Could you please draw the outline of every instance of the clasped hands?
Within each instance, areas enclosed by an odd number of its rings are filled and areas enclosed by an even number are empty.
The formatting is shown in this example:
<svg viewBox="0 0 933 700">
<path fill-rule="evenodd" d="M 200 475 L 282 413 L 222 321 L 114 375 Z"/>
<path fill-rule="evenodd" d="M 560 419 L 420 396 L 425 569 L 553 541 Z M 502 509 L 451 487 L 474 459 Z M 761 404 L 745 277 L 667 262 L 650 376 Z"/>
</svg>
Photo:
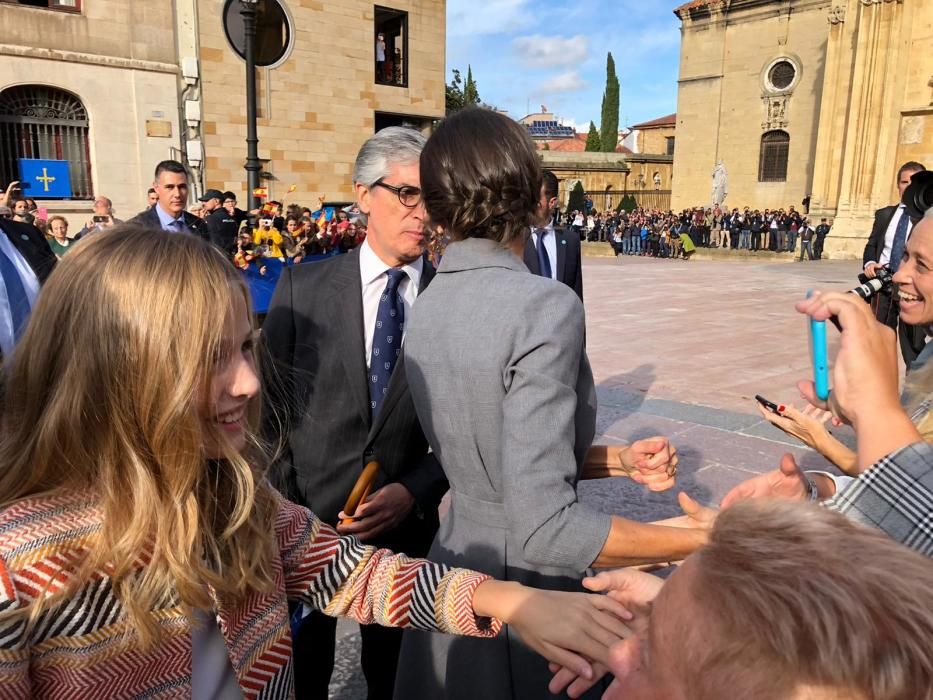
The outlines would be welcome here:
<svg viewBox="0 0 933 700">
<path fill-rule="evenodd" d="M 665 437 L 653 437 L 622 446 L 609 446 L 595 445 L 591 447 L 586 456 L 583 476 L 587 479 L 627 476 L 637 483 L 644 485 L 651 491 L 659 492 L 672 488 L 675 484 L 675 478 L 679 461 L 676 448 Z"/>
</svg>

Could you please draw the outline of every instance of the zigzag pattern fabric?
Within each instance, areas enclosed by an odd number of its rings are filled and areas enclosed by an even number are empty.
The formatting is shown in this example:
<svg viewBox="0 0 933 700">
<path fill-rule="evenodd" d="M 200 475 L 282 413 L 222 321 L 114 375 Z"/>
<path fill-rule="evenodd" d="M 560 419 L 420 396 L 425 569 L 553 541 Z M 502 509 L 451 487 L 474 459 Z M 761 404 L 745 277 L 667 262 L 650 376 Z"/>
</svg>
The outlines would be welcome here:
<svg viewBox="0 0 933 700">
<path fill-rule="evenodd" d="M 191 697 L 192 622 L 175 599 L 153 613 L 163 632 L 160 642 L 144 652 L 134 646 L 119 600 L 114 596 L 107 571 L 99 571 L 63 603 L 43 614 L 27 636 L 24 620 L 9 619 L 11 613 L 60 590 L 72 580 L 83 552 L 100 528 L 100 513 L 90 494 L 29 498 L 0 513 L 0 699 L 39 697 L 55 699 L 184 698 Z M 253 593 L 236 602 L 216 600 L 216 615 L 244 698 L 285 699 L 294 697 L 290 632 L 287 601 L 294 598 L 333 616 L 346 616 L 361 622 L 483 637 L 497 636 L 502 621 L 474 616 L 472 608 L 473 592 L 488 576 L 467 570 L 452 568 L 370 547 L 338 534 L 305 509 L 280 499 L 275 528 L 280 558 L 275 561 L 274 592 Z"/>
</svg>

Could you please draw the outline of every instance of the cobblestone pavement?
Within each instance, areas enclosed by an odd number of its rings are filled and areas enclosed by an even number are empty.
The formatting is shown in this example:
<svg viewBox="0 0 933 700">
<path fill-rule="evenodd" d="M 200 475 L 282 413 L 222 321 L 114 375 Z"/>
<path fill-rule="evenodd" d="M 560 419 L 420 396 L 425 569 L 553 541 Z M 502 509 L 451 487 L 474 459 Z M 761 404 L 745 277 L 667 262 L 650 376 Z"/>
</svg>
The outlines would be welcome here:
<svg viewBox="0 0 933 700">
<path fill-rule="evenodd" d="M 794 453 L 805 468 L 825 468 L 826 462 L 759 418 L 753 398 L 757 392 L 778 403 L 800 403 L 795 382 L 810 375 L 806 322 L 792 307 L 810 289 L 848 289 L 855 286 L 859 265 L 853 261 L 786 262 L 674 261 L 627 257 L 618 259 L 583 258 L 587 320 L 587 346 L 599 394 L 598 442 L 611 443 L 658 435 L 670 436 L 682 456 L 677 485 L 703 503 L 716 504 L 733 485 L 756 473 L 775 468 L 783 452 Z M 625 478 L 582 483 L 580 499 L 600 509 L 640 521 L 679 515 L 675 491 L 652 495 Z M 341 622 L 332 694 L 335 700 L 365 699 L 365 684 L 358 666 L 359 640 L 355 625 Z"/>
</svg>

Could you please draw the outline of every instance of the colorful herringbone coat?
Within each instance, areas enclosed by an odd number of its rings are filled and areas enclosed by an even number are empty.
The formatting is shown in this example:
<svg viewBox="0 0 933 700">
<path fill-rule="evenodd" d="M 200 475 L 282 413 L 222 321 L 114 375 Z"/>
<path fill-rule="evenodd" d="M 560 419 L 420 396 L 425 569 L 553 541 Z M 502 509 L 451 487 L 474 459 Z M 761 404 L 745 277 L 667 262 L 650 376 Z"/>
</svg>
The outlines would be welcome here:
<svg viewBox="0 0 933 700">
<path fill-rule="evenodd" d="M 0 699 L 34 697 L 74 700 L 130 698 L 190 698 L 192 671 L 192 627 L 180 605 L 169 604 L 155 613 L 163 632 L 161 641 L 146 652 L 124 643 L 127 626 L 105 570 L 98 572 L 64 603 L 42 615 L 28 634 L 22 619 L 10 620 L 9 612 L 29 605 L 38 595 L 49 594 L 67 584 L 83 549 L 101 526 L 100 512 L 90 494 L 25 499 L 0 513 Z M 287 599 L 299 600 L 332 616 L 345 616 L 361 622 L 475 636 L 496 636 L 501 621 L 475 617 L 472 608 L 473 591 L 488 577 L 469 570 L 451 568 L 365 546 L 353 538 L 340 536 L 306 509 L 281 500 L 275 526 L 279 555 L 275 561 L 275 591 L 251 594 L 233 607 L 217 601 L 215 613 L 236 676 L 245 698 L 293 698 L 292 658 Z"/>
</svg>

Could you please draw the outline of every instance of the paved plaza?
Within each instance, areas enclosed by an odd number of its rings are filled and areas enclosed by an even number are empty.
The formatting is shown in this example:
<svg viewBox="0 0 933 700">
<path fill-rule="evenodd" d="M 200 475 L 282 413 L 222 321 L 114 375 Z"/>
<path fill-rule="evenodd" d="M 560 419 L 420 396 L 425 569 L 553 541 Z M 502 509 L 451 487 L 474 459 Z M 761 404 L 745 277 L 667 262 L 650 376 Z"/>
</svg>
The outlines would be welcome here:
<svg viewBox="0 0 933 700">
<path fill-rule="evenodd" d="M 656 435 L 670 436 L 681 456 L 677 485 L 703 503 L 716 504 L 732 486 L 754 474 L 776 468 L 782 453 L 792 452 L 805 468 L 826 468 L 826 462 L 762 420 L 755 409 L 754 394 L 761 394 L 778 403 L 802 403 L 794 383 L 811 375 L 806 321 L 792 306 L 811 288 L 845 290 L 855 286 L 859 265 L 856 261 L 781 262 L 677 261 L 628 257 L 620 258 L 583 258 L 587 319 L 587 346 L 600 397 L 596 442 L 615 443 Z M 653 495 L 624 478 L 582 483 L 581 500 L 607 512 L 645 521 L 679 515 L 675 491 Z M 332 697 L 338 700 L 365 698 L 365 684 L 358 666 L 358 637 L 355 624 L 342 623 Z M 838 334 L 830 328 L 830 357 Z M 852 436 L 843 428 L 839 437 L 848 442 Z"/>
</svg>

